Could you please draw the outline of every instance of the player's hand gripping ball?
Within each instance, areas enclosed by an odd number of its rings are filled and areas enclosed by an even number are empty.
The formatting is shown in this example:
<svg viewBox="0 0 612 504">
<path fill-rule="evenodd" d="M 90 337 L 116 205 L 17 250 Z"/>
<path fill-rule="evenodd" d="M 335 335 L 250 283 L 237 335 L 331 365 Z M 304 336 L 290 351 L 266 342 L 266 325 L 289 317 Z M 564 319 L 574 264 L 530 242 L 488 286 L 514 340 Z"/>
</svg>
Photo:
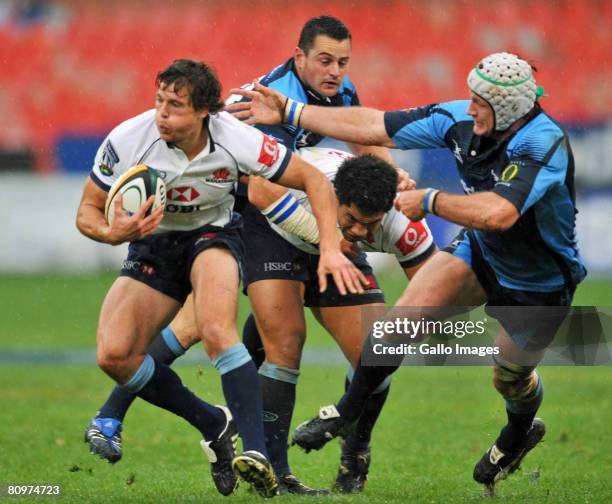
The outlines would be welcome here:
<svg viewBox="0 0 612 504">
<path fill-rule="evenodd" d="M 131 168 L 118 179 L 111 187 L 108 194 L 105 207 L 105 217 L 110 226 L 112 225 L 115 215 L 115 201 L 117 196 L 121 194 L 123 198 L 122 207 L 127 214 L 131 215 L 138 211 L 145 203 L 150 196 L 155 196 L 153 205 L 147 211 L 145 216 L 150 215 L 156 208 L 165 206 L 166 202 L 166 186 L 158 171 L 145 165 L 138 165 Z"/>
</svg>

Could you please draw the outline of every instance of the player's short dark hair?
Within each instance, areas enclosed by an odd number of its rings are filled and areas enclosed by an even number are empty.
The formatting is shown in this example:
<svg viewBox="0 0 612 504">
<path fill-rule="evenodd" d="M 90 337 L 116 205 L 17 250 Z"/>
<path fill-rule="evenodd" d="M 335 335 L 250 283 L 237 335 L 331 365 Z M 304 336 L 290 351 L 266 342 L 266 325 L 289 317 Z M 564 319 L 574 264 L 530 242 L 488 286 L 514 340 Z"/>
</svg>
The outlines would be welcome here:
<svg viewBox="0 0 612 504">
<path fill-rule="evenodd" d="M 396 194 L 398 179 L 396 169 L 387 162 L 375 156 L 367 154 L 349 159 L 343 162 L 338 169 L 334 182 L 335 189 L 340 204 L 349 206 L 354 203 L 360 212 L 366 215 L 371 215 L 388 212 L 392 207 Z"/>
<path fill-rule="evenodd" d="M 189 90 L 191 102 L 195 110 L 201 110 L 206 107 L 210 113 L 216 113 L 224 107 L 224 103 L 221 99 L 221 84 L 217 77 L 213 68 L 204 62 L 185 59 L 177 59 L 169 66 L 157 74 L 156 81 L 156 86 L 174 84 L 176 92 L 186 86 Z"/>
<path fill-rule="evenodd" d="M 306 55 L 313 46 L 316 35 L 325 35 L 335 40 L 342 41 L 347 39 L 352 40 L 352 36 L 349 30 L 343 22 L 336 18 L 331 16 L 320 16 L 309 19 L 305 24 L 301 32 L 298 45 Z"/>
</svg>

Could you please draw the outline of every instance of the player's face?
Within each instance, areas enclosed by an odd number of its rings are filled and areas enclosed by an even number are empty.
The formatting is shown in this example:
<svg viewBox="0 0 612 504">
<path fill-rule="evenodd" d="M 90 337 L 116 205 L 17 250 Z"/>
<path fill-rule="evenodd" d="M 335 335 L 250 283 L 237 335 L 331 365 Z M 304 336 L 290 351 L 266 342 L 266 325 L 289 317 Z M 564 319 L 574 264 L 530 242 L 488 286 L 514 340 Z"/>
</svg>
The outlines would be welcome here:
<svg viewBox="0 0 612 504">
<path fill-rule="evenodd" d="M 323 96 L 330 97 L 337 94 L 341 83 L 348 70 L 351 53 L 351 43 L 350 39 L 339 41 L 324 35 L 317 35 L 314 40 L 314 45 L 306 54 L 298 46 L 295 53 L 295 62 L 299 77 L 308 86 Z"/>
<path fill-rule="evenodd" d="M 189 90 L 186 85 L 176 91 L 174 83 L 168 85 L 161 82 L 156 94 L 156 124 L 162 140 L 180 145 L 182 143 L 197 137 L 202 131 L 202 121 L 208 114 L 206 109 L 199 111 L 194 110 L 189 94 Z"/>
<path fill-rule="evenodd" d="M 373 240 L 373 235 L 380 226 L 384 217 L 384 213 L 378 213 L 371 215 L 364 215 L 353 203 L 349 206 L 345 205 L 339 205 L 338 212 L 338 223 L 341 231 L 345 239 L 350 242 L 369 241 Z"/>
<path fill-rule="evenodd" d="M 474 134 L 481 136 L 487 136 L 492 134 L 494 130 L 494 114 L 493 110 L 487 101 L 472 92 L 470 96 L 471 100 L 470 104 L 466 112 L 474 119 L 474 126 L 473 128 Z"/>
</svg>

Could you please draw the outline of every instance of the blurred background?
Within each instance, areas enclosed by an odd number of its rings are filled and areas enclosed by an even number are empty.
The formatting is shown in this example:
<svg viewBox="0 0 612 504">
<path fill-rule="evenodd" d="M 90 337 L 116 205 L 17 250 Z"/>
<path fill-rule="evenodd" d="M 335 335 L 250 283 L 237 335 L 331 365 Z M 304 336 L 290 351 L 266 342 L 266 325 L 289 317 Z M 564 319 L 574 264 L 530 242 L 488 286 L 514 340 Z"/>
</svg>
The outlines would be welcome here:
<svg viewBox="0 0 612 504">
<path fill-rule="evenodd" d="M 153 106 L 155 74 L 177 57 L 203 59 L 215 66 L 226 91 L 266 73 L 291 56 L 303 23 L 312 16 L 330 14 L 341 18 L 353 32 L 353 53 L 350 75 L 357 87 L 362 103 L 384 109 L 395 109 L 466 97 L 465 76 L 484 54 L 504 50 L 518 53 L 538 67 L 537 79 L 549 95 L 541 100 L 545 109 L 570 130 L 576 161 L 580 245 L 592 278 L 612 276 L 612 234 L 608 216 L 612 214 L 612 0 L 526 0 L 509 2 L 472 0 L 352 1 L 225 1 L 0 0 L 0 109 L 3 123 L 0 138 L 0 223 L 0 272 L 85 272 L 117 267 L 126 249 L 98 245 L 79 235 L 73 224 L 82 186 L 101 140 L 116 124 Z M 444 151 L 396 153 L 398 162 L 422 184 L 460 191 L 452 156 Z M 454 227 L 431 218 L 438 245 L 445 245 L 455 232 Z"/>
<path fill-rule="evenodd" d="M 138 400 L 129 414 L 123 435 L 126 458 L 116 467 L 92 459 L 82 441 L 82 430 L 111 389 L 111 380 L 96 367 L 94 344 L 100 305 L 125 256 L 127 248 L 98 244 L 80 235 L 74 225 L 79 198 L 100 142 L 116 124 L 154 106 L 155 75 L 176 58 L 201 58 L 216 67 L 226 91 L 266 73 L 292 56 L 301 28 L 308 18 L 326 13 L 341 18 L 353 32 L 353 55 L 350 72 L 363 104 L 390 110 L 467 97 L 466 73 L 486 54 L 503 50 L 517 52 L 538 67 L 537 80 L 550 96 L 542 99 L 543 107 L 569 130 L 576 160 L 579 241 L 590 275 L 578 288 L 574 304 L 612 306 L 612 0 L 412 0 L 408 1 L 152 0 L 0 0 L 0 441 L 0 482 L 64 484 L 64 502 L 165 502 L 208 501 L 217 495 L 202 471 L 202 455 L 190 426 Z M 471 483 L 471 464 L 490 444 L 492 434 L 506 421 L 500 399 L 491 386 L 489 368 L 413 367 L 399 370 L 375 435 L 376 452 L 367 493 L 351 498 L 351 502 L 452 502 L 481 502 L 481 489 Z M 542 371 L 548 388 L 543 412 L 551 433 L 518 477 L 504 485 L 504 502 L 610 502 L 612 465 L 611 367 L 548 367 Z M 347 365 L 332 340 L 308 314 L 308 332 L 293 424 L 310 417 L 320 405 L 338 399 Z M 454 159 L 446 151 L 394 152 L 397 162 L 422 185 L 460 192 Z M 199 344 L 177 363 L 182 380 L 201 397 L 214 404 L 222 400 L 218 372 L 205 363 Z M 289 455 L 301 478 L 315 487 L 328 486 L 337 468 L 337 446 L 332 453 L 306 456 L 294 449 Z M 377 273 L 389 302 L 395 301 L 405 286 L 403 274 L 378 260 Z M 447 244 L 456 228 L 434 218 L 428 218 L 439 246 Z M 249 312 L 248 299 L 240 296 L 239 328 Z M 252 496 L 242 487 L 233 502 L 252 502 Z"/>
</svg>

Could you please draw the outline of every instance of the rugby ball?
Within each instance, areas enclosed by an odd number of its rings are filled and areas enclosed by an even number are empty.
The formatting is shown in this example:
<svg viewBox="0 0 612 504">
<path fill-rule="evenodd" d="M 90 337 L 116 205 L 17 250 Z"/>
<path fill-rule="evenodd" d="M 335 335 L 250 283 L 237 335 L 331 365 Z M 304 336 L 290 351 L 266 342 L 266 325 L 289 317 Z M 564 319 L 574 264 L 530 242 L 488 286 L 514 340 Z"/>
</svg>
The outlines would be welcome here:
<svg viewBox="0 0 612 504">
<path fill-rule="evenodd" d="M 164 181 L 156 170 L 145 165 L 138 165 L 131 168 L 112 184 L 108 194 L 105 207 L 105 217 L 110 226 L 112 225 L 115 215 L 115 202 L 117 195 L 122 194 L 123 199 L 122 206 L 123 210 L 129 215 L 136 213 L 145 203 L 150 196 L 155 196 L 154 203 L 145 215 L 149 215 L 152 211 L 161 206 L 164 207 L 166 202 L 166 187 Z"/>
</svg>

